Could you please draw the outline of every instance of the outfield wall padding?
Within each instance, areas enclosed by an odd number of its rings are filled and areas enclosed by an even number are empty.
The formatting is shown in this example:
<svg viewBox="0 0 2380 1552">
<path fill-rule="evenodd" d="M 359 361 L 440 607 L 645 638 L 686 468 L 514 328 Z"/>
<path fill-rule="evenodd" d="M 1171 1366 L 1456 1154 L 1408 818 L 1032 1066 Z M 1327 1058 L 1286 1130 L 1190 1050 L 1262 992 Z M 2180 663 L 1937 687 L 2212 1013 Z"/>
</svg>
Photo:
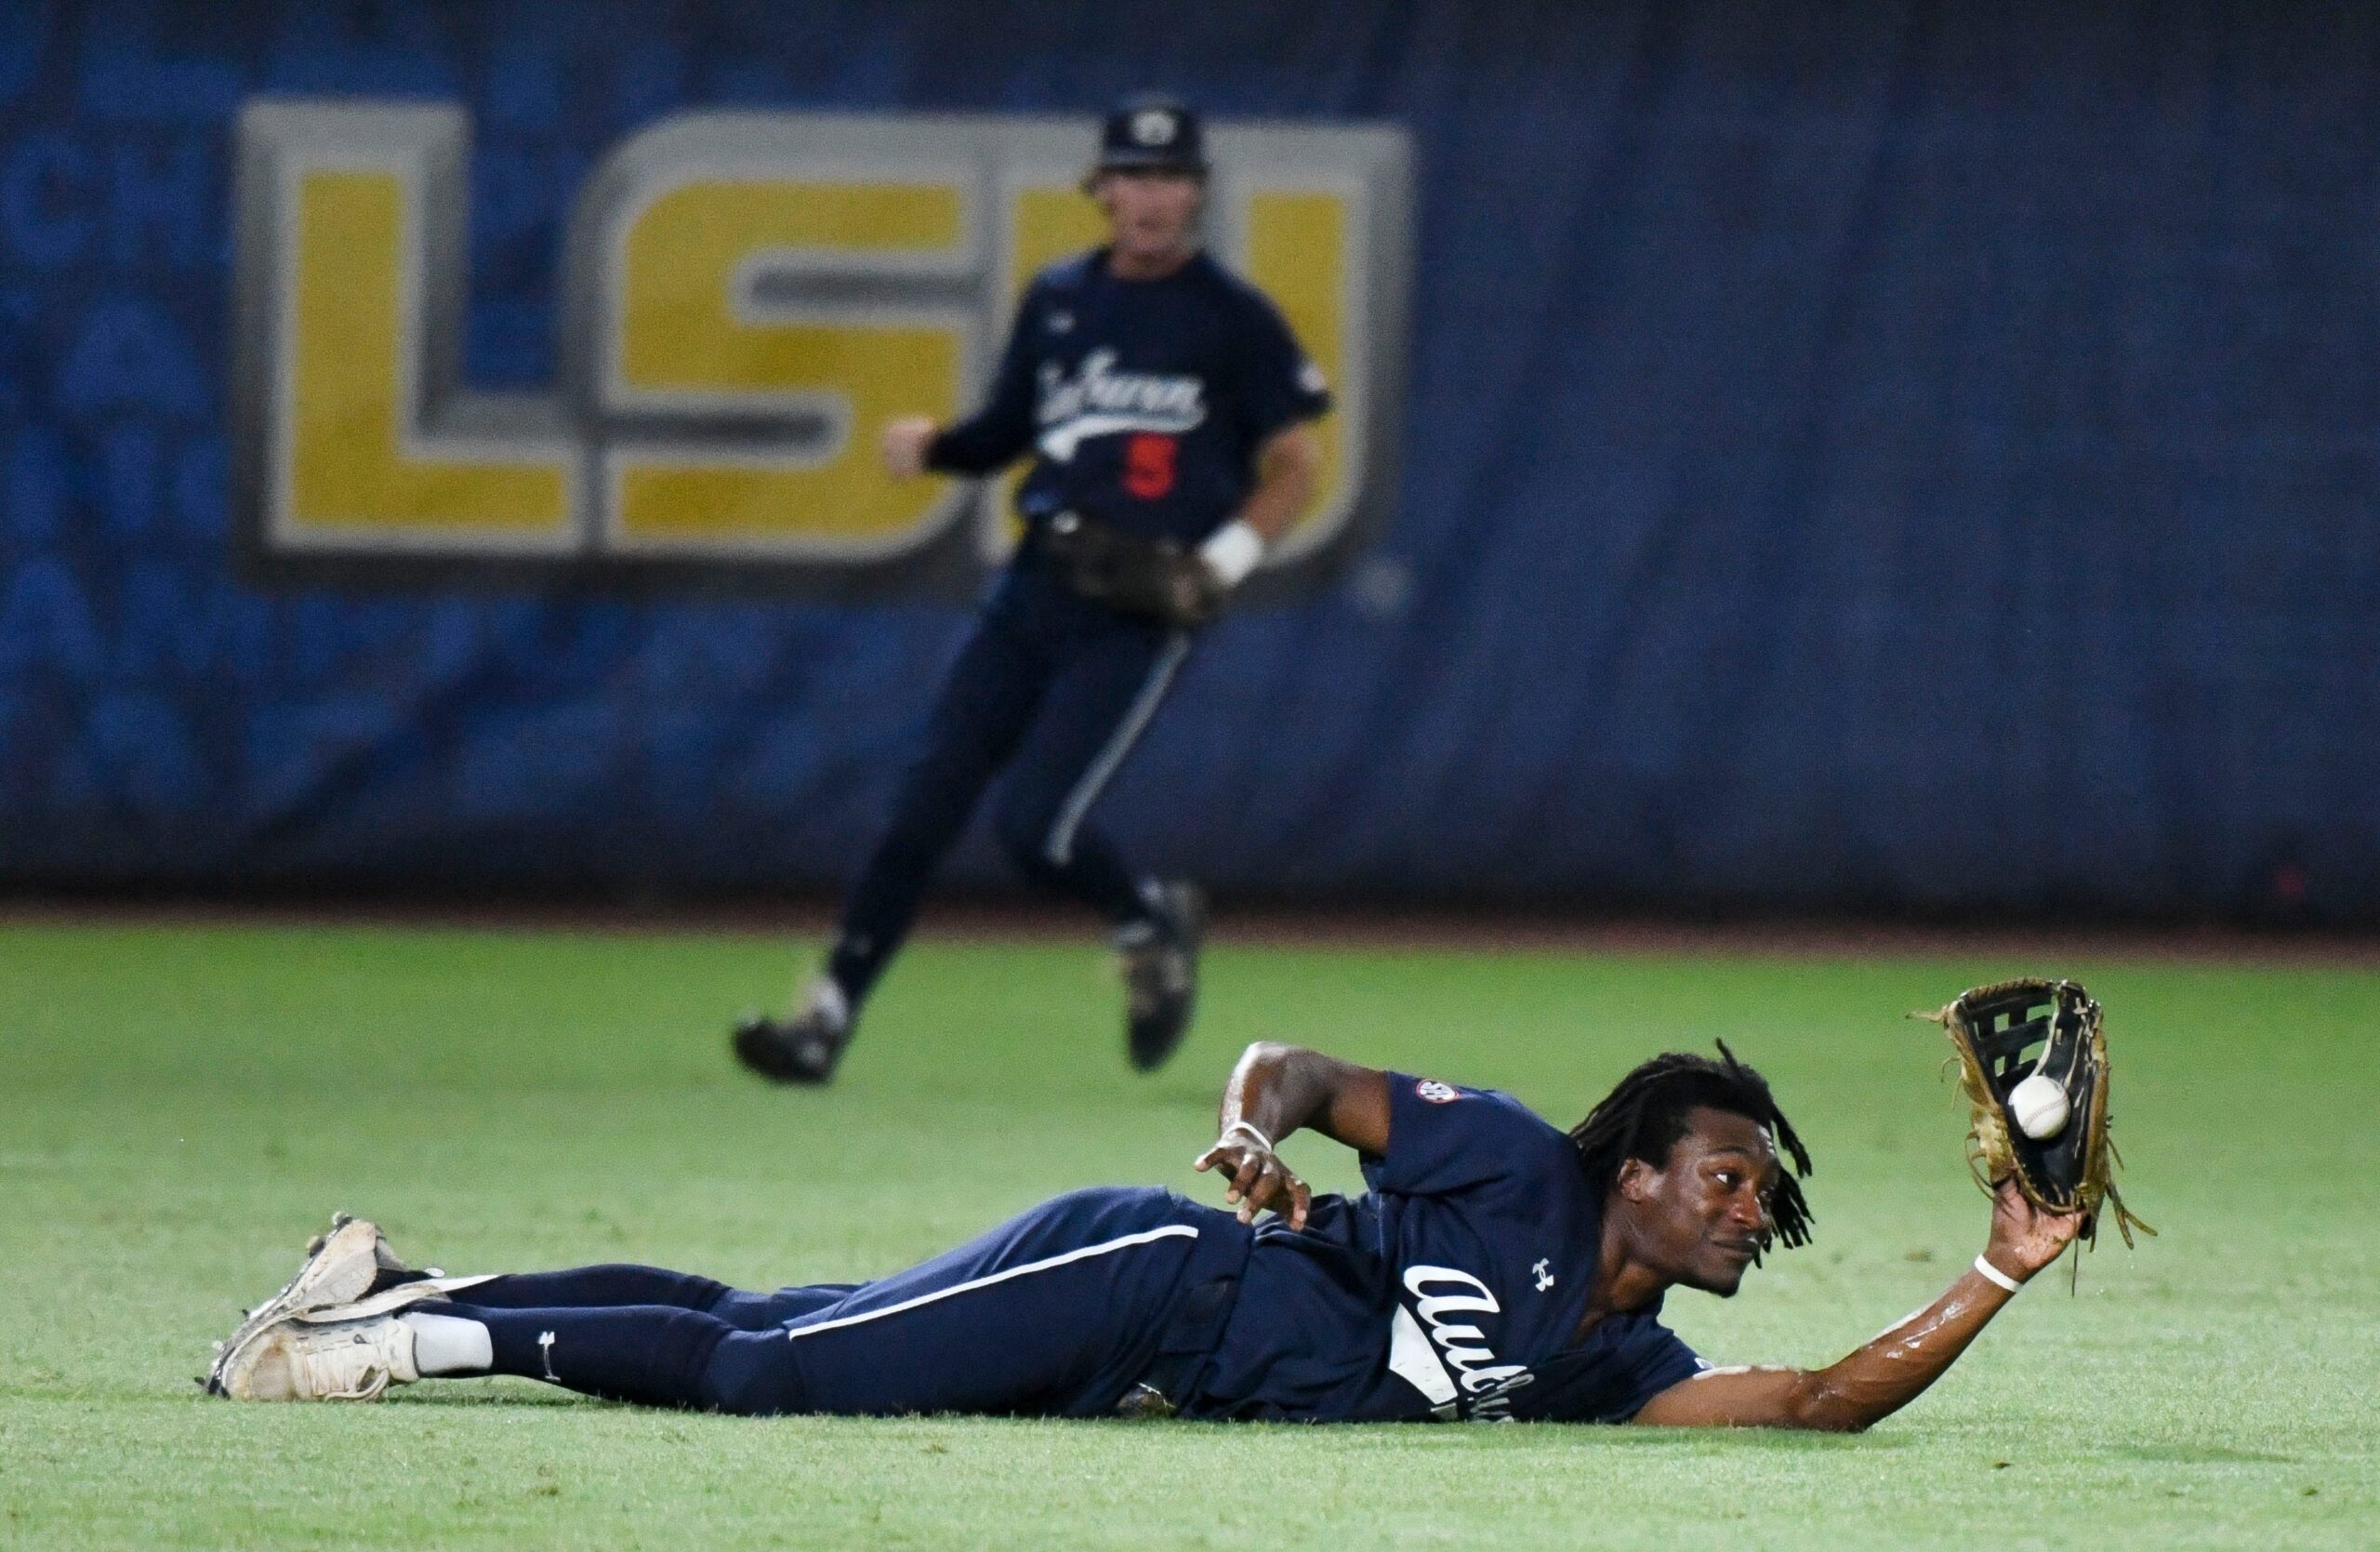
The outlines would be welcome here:
<svg viewBox="0 0 2380 1552">
<path fill-rule="evenodd" d="M 553 379 L 556 258 L 578 188 L 609 145 L 665 114 L 705 107 L 1084 114 L 1126 87 L 1162 83 L 1231 118 L 1401 125 L 1411 136 L 1413 247 L 1398 475 L 1385 527 L 1318 593 L 1228 618 L 1204 643 L 1105 808 L 1149 861 L 1248 893 L 1745 908 L 2380 917 L 2380 8 L 2342 5 L 1562 3 L 1071 4 L 298 5 L 0 0 L 0 880 L 98 883 L 693 890 L 832 884 L 854 869 L 967 614 L 950 603 L 854 604 L 531 580 L 363 586 L 261 577 L 234 553 L 231 193 L 234 116 L 258 95 L 449 102 L 472 115 L 464 378 L 480 389 L 539 389 Z M 978 835 L 952 864 L 962 881 L 1005 877 Z"/>
</svg>

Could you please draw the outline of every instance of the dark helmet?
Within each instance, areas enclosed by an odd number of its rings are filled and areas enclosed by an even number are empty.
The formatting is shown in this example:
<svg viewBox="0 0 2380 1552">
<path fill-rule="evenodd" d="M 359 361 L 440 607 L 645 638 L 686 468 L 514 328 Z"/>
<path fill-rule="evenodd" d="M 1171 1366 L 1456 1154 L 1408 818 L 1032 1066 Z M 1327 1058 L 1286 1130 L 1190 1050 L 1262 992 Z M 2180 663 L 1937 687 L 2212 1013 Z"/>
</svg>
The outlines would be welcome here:
<svg viewBox="0 0 2380 1552">
<path fill-rule="evenodd" d="M 1137 167 L 1183 172 L 1202 177 L 1210 170 L 1204 151 L 1202 126 L 1197 112 L 1178 99 L 1157 95 L 1132 97 L 1118 102 L 1104 119 L 1097 161 L 1091 173 Z"/>
</svg>

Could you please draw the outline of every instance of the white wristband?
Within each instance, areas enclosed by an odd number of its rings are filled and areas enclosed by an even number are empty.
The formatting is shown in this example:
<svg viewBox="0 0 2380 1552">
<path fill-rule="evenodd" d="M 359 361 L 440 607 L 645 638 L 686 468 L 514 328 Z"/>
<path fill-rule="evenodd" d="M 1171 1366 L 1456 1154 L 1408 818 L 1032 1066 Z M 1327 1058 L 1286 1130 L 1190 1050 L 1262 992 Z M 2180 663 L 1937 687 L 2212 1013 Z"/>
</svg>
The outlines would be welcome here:
<svg viewBox="0 0 2380 1552">
<path fill-rule="evenodd" d="M 1261 1129 L 1245 1121 L 1236 1121 L 1225 1129 L 1223 1135 L 1227 1136 L 1236 1132 L 1245 1132 L 1257 1141 L 1266 1152 L 1276 1151 L 1275 1144 Z"/>
<path fill-rule="evenodd" d="M 1252 571 L 1263 555 L 1265 541 L 1247 521 L 1235 519 L 1211 534 L 1199 548 L 1199 557 L 1225 589 L 1236 588 Z"/>
<path fill-rule="evenodd" d="M 2022 1286 L 2020 1282 L 2001 1271 L 1980 1254 L 1975 1259 L 1974 1269 L 1989 1280 L 2012 1293 L 2018 1292 Z"/>
</svg>

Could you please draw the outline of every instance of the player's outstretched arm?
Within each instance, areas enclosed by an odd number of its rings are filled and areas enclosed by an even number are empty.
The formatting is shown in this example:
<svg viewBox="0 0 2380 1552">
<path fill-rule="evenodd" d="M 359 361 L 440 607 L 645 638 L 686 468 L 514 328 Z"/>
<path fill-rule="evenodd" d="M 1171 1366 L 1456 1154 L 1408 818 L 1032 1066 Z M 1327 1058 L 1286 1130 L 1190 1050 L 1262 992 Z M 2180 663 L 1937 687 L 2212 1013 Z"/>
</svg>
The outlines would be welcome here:
<svg viewBox="0 0 2380 1552">
<path fill-rule="evenodd" d="M 1307 1049 L 1273 1042 L 1249 1045 L 1225 1084 L 1220 1108 L 1218 1142 L 1194 1161 L 1197 1171 L 1215 1170 L 1228 1180 L 1225 1202 L 1237 1204 L 1240 1220 L 1248 1223 L 1267 1207 L 1280 1214 L 1294 1227 L 1303 1227 L 1310 1199 L 1308 1187 L 1277 1158 L 1275 1145 L 1301 1128 L 1312 1128 L 1352 1148 L 1377 1155 L 1385 1152 L 1389 1137 L 1390 1102 L 1386 1075 L 1380 1070 L 1341 1061 Z"/>
<path fill-rule="evenodd" d="M 1031 342 L 1038 283 L 1020 303 L 985 401 L 973 416 L 946 428 L 923 416 L 898 416 L 884 426 L 879 442 L 885 469 L 897 479 L 910 479 L 929 471 L 973 476 L 987 475 L 1014 460 L 1032 444 L 1034 427 L 1036 356 Z"/>
<path fill-rule="evenodd" d="M 1769 1368 L 1716 1369 L 1695 1376 L 1652 1398 L 1633 1420 L 1641 1425 L 1672 1426 L 1763 1426 L 1851 1432 L 1863 1430 L 1909 1403 L 1939 1378 L 2014 1293 L 1979 1269 L 1969 1269 L 1938 1298 L 1836 1363 L 1818 1371 Z M 2003 1277 L 2019 1284 L 2054 1261 L 2080 1229 L 2080 1215 L 2044 1214 L 2032 1206 L 2012 1182 L 2003 1182 L 1995 1196 L 1990 1238 L 1982 1259 Z"/>
</svg>

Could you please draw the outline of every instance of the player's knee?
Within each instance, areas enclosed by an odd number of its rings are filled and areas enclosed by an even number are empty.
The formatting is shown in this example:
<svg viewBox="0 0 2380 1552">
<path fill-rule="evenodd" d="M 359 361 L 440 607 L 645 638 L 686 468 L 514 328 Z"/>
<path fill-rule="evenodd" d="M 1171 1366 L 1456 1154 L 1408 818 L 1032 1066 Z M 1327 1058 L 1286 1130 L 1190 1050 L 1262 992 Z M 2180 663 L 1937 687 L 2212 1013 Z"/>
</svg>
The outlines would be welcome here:
<svg viewBox="0 0 2380 1552">
<path fill-rule="evenodd" d="M 705 1365 L 700 1385 L 701 1408 L 733 1415 L 765 1416 L 801 1413 L 812 1410 L 791 1345 L 781 1329 L 734 1333 L 719 1342 Z"/>
</svg>

